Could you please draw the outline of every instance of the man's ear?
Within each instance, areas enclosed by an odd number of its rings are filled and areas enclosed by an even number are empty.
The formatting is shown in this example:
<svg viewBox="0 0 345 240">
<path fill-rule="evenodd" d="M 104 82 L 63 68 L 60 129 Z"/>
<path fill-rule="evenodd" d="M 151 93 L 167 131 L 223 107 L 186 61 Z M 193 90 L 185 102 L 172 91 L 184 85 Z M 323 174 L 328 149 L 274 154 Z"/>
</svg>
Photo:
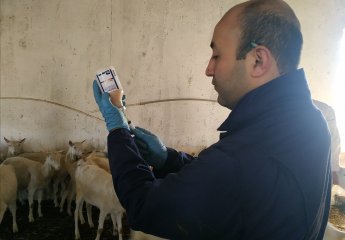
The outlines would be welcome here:
<svg viewBox="0 0 345 240">
<path fill-rule="evenodd" d="M 264 46 L 260 45 L 251 50 L 249 53 L 250 56 L 248 56 L 250 59 L 250 75 L 255 78 L 261 77 L 271 70 L 269 69 L 271 69 L 273 62 L 274 64 L 274 59 L 269 49 Z"/>
</svg>

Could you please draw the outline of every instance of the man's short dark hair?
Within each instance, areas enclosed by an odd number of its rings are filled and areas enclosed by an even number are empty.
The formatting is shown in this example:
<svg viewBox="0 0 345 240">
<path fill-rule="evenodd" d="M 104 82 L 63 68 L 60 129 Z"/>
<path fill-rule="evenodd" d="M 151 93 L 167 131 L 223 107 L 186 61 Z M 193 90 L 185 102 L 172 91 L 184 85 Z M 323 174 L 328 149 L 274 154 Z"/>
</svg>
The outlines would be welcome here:
<svg viewBox="0 0 345 240">
<path fill-rule="evenodd" d="M 240 43 L 237 52 L 237 59 L 244 59 L 246 55 L 253 47 L 253 43 L 259 45 L 263 45 L 270 50 L 277 63 L 280 74 L 283 74 L 291 71 L 297 69 L 299 63 L 303 41 L 299 22 L 292 9 L 288 5 L 284 3 L 283 8 L 276 8 L 273 0 L 251 0 L 244 8 L 239 17 L 240 26 L 242 31 Z"/>
</svg>

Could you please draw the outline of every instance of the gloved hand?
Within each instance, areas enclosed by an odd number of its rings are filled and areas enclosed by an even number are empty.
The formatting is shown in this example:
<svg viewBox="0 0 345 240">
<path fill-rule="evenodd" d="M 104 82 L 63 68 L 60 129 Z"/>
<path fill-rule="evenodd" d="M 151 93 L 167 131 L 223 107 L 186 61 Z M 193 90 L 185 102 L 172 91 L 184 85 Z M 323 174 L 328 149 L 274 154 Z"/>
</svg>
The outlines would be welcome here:
<svg viewBox="0 0 345 240">
<path fill-rule="evenodd" d="M 110 131 L 114 129 L 123 128 L 130 130 L 126 119 L 123 112 L 117 107 L 115 106 L 111 103 L 109 93 L 102 93 L 98 85 L 96 80 L 94 80 L 93 85 L 93 91 L 96 102 L 102 115 L 105 120 L 108 131 Z"/>
<path fill-rule="evenodd" d="M 147 163 L 153 167 L 158 170 L 162 168 L 164 165 L 166 161 L 168 154 L 167 149 L 163 142 L 156 136 L 150 132 L 144 129 L 139 127 L 134 127 L 136 128 L 131 128 L 131 132 L 135 135 L 134 139 L 137 145 L 142 156 L 147 162 Z"/>
</svg>

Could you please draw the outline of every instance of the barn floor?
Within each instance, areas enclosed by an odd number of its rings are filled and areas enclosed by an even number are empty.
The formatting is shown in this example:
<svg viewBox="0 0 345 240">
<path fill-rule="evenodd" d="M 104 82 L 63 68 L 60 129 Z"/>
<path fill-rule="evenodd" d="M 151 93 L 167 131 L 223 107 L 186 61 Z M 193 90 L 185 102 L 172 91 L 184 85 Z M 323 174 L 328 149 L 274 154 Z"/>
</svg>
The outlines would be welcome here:
<svg viewBox="0 0 345 240">
<path fill-rule="evenodd" d="M 35 221 L 32 223 L 28 223 L 28 204 L 23 205 L 17 204 L 17 221 L 19 232 L 14 234 L 12 232 L 12 216 L 8 209 L 6 212 L 3 220 L 0 226 L 0 240 L 74 240 L 74 219 L 72 216 L 68 216 L 66 212 L 60 213 L 58 208 L 55 208 L 53 201 L 42 201 L 42 208 L 43 218 L 37 218 L 37 203 L 35 203 L 34 214 Z M 81 240 L 95 240 L 98 223 L 98 217 L 99 213 L 98 209 L 93 208 L 93 220 L 95 227 L 91 229 L 87 223 L 81 225 L 79 222 L 79 227 Z M 104 223 L 104 229 L 100 239 L 106 240 L 110 240 L 118 239 L 118 236 L 112 236 L 112 223 L 110 218 L 107 218 Z M 125 219 L 123 219 L 123 239 L 128 240 L 129 236 L 129 229 Z M 84 215 L 87 222 L 86 212 L 85 211 Z"/>
</svg>

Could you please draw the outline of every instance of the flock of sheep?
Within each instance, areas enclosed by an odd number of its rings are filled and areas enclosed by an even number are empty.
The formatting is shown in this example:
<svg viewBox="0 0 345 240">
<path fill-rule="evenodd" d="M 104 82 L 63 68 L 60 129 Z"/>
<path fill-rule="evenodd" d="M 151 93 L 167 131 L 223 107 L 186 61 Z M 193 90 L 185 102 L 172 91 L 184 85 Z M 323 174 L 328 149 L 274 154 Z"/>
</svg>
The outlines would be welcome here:
<svg viewBox="0 0 345 240">
<path fill-rule="evenodd" d="M 64 209 L 64 206 L 67 200 L 67 213 L 72 216 L 72 201 L 75 201 L 74 217 L 75 225 L 75 239 L 80 239 L 78 222 L 85 223 L 84 217 L 82 213 L 82 207 L 85 202 L 88 223 L 90 227 L 94 227 L 91 208 L 93 205 L 100 210 L 96 240 L 100 239 L 103 228 L 103 224 L 107 215 L 110 215 L 113 223 L 113 235 L 118 235 L 118 239 L 122 240 L 122 216 L 125 212 L 118 199 L 114 190 L 108 159 L 105 153 L 92 151 L 94 152 L 88 154 L 84 154 L 83 149 L 83 142 L 69 142 L 67 151 L 38 152 L 26 153 L 22 153 L 22 146 L 25 140 L 14 141 L 4 138 L 8 145 L 6 158 L 0 165 L 0 224 L 7 208 L 10 210 L 13 220 L 13 232 L 19 232 L 16 220 L 16 201 L 22 202 L 27 199 L 29 203 L 29 212 L 28 216 L 29 222 L 33 222 L 33 202 L 36 198 L 38 202 L 38 216 L 42 217 L 41 203 L 42 199 L 53 198 L 55 207 L 59 207 L 61 213 Z M 155 239 L 162 239 L 141 232 L 131 231 L 130 239 L 134 240 Z"/>
<path fill-rule="evenodd" d="M 7 155 L 5 160 L 0 159 L 0 225 L 7 207 L 10 211 L 12 215 L 13 232 L 19 232 L 16 220 L 17 201 L 24 202 L 26 199 L 29 203 L 29 211 L 28 216 L 29 222 L 34 222 L 33 211 L 33 203 L 36 198 L 38 202 L 38 216 L 42 217 L 41 203 L 42 199 L 53 199 L 55 207 L 59 207 L 61 213 L 64 209 L 65 204 L 67 201 L 67 213 L 72 217 L 72 202 L 75 201 L 74 217 L 75 225 L 75 239 L 80 239 L 79 227 L 78 223 L 84 224 L 85 220 L 82 211 L 82 207 L 85 202 L 88 225 L 94 227 L 91 208 L 94 206 L 98 208 L 100 212 L 96 240 L 100 239 L 103 229 L 104 221 L 107 215 L 110 215 L 113 223 L 113 235 L 118 235 L 118 239 L 122 240 L 122 216 L 125 212 L 118 199 L 114 190 L 108 159 L 104 152 L 92 152 L 88 154 L 84 154 L 83 142 L 75 142 L 69 141 L 67 151 L 38 152 L 22 153 L 22 147 L 25 139 L 15 141 L 4 138 L 7 143 Z M 345 168 L 341 167 L 338 176 L 339 186 L 334 186 L 332 190 L 332 204 L 335 204 L 334 200 L 334 196 L 340 195 L 344 196 L 345 182 Z M 140 232 L 131 230 L 130 240 L 159 240 L 160 238 Z M 334 228 L 331 224 L 328 224 L 325 235 L 326 239 L 341 239 L 338 237 L 345 237 L 345 233 L 341 233 Z"/>
</svg>

